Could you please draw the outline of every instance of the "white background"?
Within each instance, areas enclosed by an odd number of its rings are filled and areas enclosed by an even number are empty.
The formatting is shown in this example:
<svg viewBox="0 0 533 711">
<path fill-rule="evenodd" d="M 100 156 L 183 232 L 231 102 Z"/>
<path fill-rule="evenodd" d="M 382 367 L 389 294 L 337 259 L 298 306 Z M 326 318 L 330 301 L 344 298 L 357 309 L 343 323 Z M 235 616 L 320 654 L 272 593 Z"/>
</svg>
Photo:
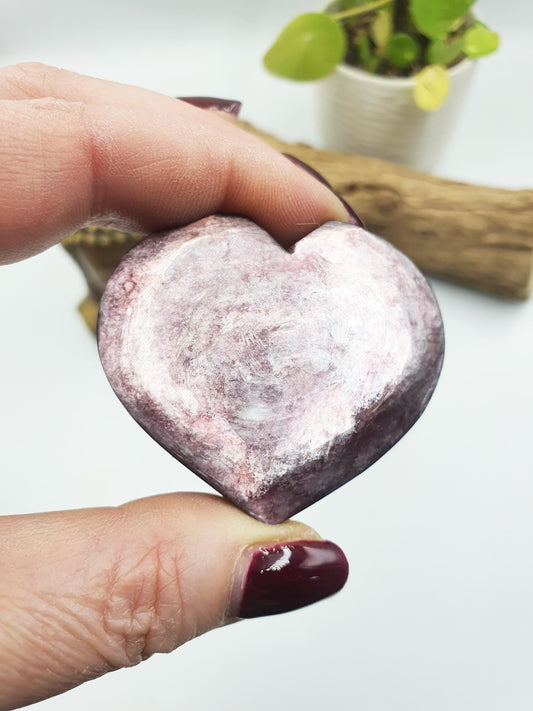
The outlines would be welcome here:
<svg viewBox="0 0 533 711">
<path fill-rule="evenodd" d="M 154 657 L 139 667 L 118 672 L 37 706 L 44 711 L 135 710 L 263 711 L 288 708 L 372 711 L 472 711 L 529 711 L 533 706 L 533 384 L 533 301 L 515 304 L 432 279 L 445 320 L 447 350 L 443 374 L 434 397 L 422 419 L 395 448 L 361 477 L 307 510 L 301 517 L 345 549 L 351 564 L 351 577 L 338 596 L 290 615 L 245 622 L 204 636 L 170 655 Z M 87 289 L 76 267 L 58 246 L 27 262 L 0 268 L 0 514 L 122 503 L 136 497 L 174 490 L 206 490 L 205 486 L 154 444 L 128 416 L 109 388 L 98 361 L 94 340 L 75 311 Z M 321 7 L 314 0 L 136 1 L 0 0 L 0 64 L 32 59 L 177 95 L 204 94 L 244 100 L 243 117 L 284 138 L 319 144 L 314 108 L 314 87 L 289 83 L 268 76 L 261 67 L 260 57 L 283 24 L 296 13 Z M 480 0 L 477 14 L 502 34 L 502 50 L 480 62 L 461 121 L 436 170 L 441 176 L 517 189 L 533 186 L 533 48 L 533 12 L 531 2 Z"/>
</svg>

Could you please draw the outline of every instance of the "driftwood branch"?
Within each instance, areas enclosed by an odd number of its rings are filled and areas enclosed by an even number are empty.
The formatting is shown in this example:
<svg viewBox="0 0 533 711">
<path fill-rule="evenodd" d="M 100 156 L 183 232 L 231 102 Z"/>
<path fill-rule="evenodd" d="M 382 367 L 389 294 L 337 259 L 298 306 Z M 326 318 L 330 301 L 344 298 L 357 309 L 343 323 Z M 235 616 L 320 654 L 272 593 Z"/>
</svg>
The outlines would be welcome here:
<svg viewBox="0 0 533 711">
<path fill-rule="evenodd" d="M 480 290 L 512 298 L 526 299 L 533 290 L 533 190 L 507 190 L 459 183 L 427 175 L 402 166 L 370 158 L 314 149 L 300 144 L 288 144 L 241 122 L 242 127 L 255 134 L 280 151 L 293 154 L 321 173 L 364 220 L 367 229 L 387 239 L 411 258 L 424 272 L 447 278 Z"/>
</svg>

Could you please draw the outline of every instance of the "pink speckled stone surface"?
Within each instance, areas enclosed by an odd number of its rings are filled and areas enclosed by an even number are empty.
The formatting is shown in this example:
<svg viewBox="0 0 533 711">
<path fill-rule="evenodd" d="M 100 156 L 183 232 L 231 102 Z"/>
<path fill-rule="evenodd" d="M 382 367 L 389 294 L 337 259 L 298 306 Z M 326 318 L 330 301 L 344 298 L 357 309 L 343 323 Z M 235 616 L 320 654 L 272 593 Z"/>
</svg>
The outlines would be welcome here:
<svg viewBox="0 0 533 711">
<path fill-rule="evenodd" d="M 112 387 L 131 415 L 159 444 L 243 510 L 270 524 L 284 520 L 356 476 L 380 457 L 412 426 L 424 409 L 435 387 L 442 363 L 444 343 L 441 315 L 429 285 L 412 263 L 388 243 L 356 226 L 336 222 L 324 225 L 286 251 L 256 224 L 239 217 L 213 216 L 183 228 L 146 238 L 124 258 L 110 279 L 100 307 L 98 338 L 101 361 Z"/>
</svg>

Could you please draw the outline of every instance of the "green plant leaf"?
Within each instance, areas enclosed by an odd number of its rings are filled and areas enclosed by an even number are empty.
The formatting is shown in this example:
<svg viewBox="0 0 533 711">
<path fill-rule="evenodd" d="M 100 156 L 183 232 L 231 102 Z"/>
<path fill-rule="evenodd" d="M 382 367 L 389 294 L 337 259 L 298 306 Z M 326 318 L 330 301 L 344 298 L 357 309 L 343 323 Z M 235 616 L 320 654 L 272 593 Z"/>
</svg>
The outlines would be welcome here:
<svg viewBox="0 0 533 711">
<path fill-rule="evenodd" d="M 415 85 L 413 91 L 413 97 L 416 104 L 419 108 L 425 111 L 434 111 L 440 107 L 448 94 L 450 82 L 447 71 L 441 65 L 429 65 L 419 72 L 415 78 Z"/>
<path fill-rule="evenodd" d="M 356 41 L 360 63 L 366 71 L 373 73 L 377 71 L 379 65 L 380 59 L 378 55 L 373 50 L 370 38 L 366 35 L 360 35 Z"/>
<path fill-rule="evenodd" d="M 297 17 L 286 26 L 264 57 L 264 65 L 269 71 L 278 76 L 296 80 L 314 80 L 322 78 L 330 74 L 343 59 L 346 52 L 347 43 L 345 33 L 339 24 L 329 16 L 322 13 L 307 13 Z"/>
<path fill-rule="evenodd" d="M 414 38 L 404 33 L 396 33 L 389 38 L 386 49 L 386 57 L 395 67 L 402 68 L 406 67 L 412 64 L 420 54 L 420 47 Z"/>
<path fill-rule="evenodd" d="M 481 23 L 477 22 L 470 28 L 466 32 L 463 39 L 463 50 L 468 57 L 475 59 L 489 54 L 495 51 L 499 45 L 499 35 L 491 30 Z"/>
<path fill-rule="evenodd" d="M 433 40 L 428 46 L 426 52 L 427 64 L 439 64 L 444 66 L 448 66 L 456 60 L 463 51 L 463 36 L 451 41 Z"/>
<path fill-rule="evenodd" d="M 378 12 L 370 27 L 370 33 L 372 40 L 378 49 L 384 48 L 388 41 L 392 33 L 392 15 L 389 9 L 380 9 Z"/>
<path fill-rule="evenodd" d="M 444 39 L 454 24 L 468 11 L 475 0 L 410 0 L 410 12 L 412 20 L 419 31 L 430 39 Z"/>
</svg>

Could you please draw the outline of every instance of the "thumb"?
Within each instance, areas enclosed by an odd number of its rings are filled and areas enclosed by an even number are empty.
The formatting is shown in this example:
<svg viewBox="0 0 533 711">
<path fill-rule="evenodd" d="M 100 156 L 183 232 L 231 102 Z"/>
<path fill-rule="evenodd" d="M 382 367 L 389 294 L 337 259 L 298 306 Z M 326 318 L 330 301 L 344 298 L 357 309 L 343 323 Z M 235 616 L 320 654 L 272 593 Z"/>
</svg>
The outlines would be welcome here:
<svg viewBox="0 0 533 711">
<path fill-rule="evenodd" d="M 5 517 L 0 520 L 0 559 L 3 571 L 0 582 L 0 711 L 16 708 L 61 693 L 83 682 L 122 667 L 134 665 L 157 652 L 167 652 L 210 629 L 238 619 L 288 611 L 316 601 L 342 588 L 349 568 L 341 550 L 332 543 L 321 540 L 313 530 L 295 521 L 273 526 L 257 522 L 218 497 L 198 494 L 174 494 L 139 500 L 120 507 Z"/>
</svg>

